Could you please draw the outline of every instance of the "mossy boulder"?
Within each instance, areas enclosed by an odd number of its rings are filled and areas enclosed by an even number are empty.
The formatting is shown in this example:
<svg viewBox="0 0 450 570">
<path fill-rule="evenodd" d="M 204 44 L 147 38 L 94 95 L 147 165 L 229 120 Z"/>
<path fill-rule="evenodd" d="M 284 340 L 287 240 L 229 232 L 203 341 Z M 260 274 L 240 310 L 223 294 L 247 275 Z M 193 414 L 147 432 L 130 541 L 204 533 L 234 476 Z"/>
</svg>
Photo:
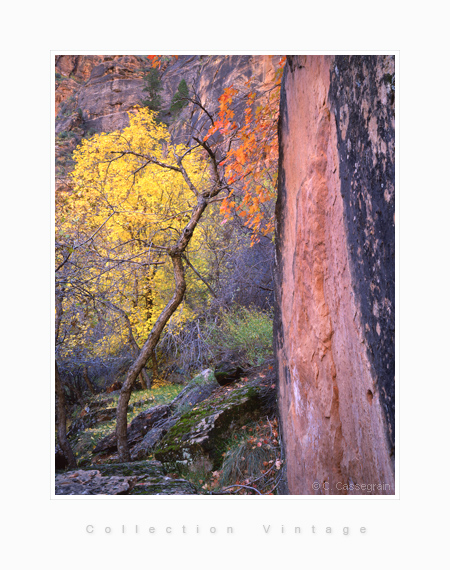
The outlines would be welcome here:
<svg viewBox="0 0 450 570">
<path fill-rule="evenodd" d="M 161 440 L 154 452 L 155 458 L 170 468 L 175 468 L 183 465 L 189 468 L 194 468 L 199 464 L 212 469 L 216 469 L 220 467 L 227 441 L 233 431 L 239 429 L 247 422 L 258 417 L 264 404 L 264 400 L 261 387 L 257 381 L 242 386 L 230 388 L 223 387 L 217 390 L 206 400 L 197 405 L 190 411 L 182 415 Z"/>
<path fill-rule="evenodd" d="M 212 370 L 206 369 L 192 379 L 177 397 L 168 405 L 158 405 L 145 410 L 133 419 L 127 428 L 127 439 L 133 460 L 141 460 L 148 456 L 152 449 L 167 432 L 183 413 L 190 410 L 196 405 L 210 396 L 219 386 Z M 102 439 L 93 450 L 94 454 L 105 452 L 113 452 L 117 450 L 116 437 L 114 432 Z"/>
<path fill-rule="evenodd" d="M 147 457 L 155 446 L 162 438 L 168 430 L 173 423 L 173 420 L 167 420 L 160 426 L 151 428 L 149 432 L 145 435 L 141 442 L 137 443 L 131 450 L 131 457 L 132 461 L 135 461 L 143 459 Z"/>
<path fill-rule="evenodd" d="M 134 446 L 131 452 L 131 456 L 132 460 L 141 460 L 148 456 L 163 437 L 179 420 L 182 415 L 210 396 L 219 386 L 212 370 L 206 369 L 192 379 L 186 387 L 182 391 L 169 405 L 172 415 L 163 421 L 158 422 L 149 430 L 140 443 Z"/>
<path fill-rule="evenodd" d="M 97 470 L 104 476 L 144 476 L 148 478 L 161 478 L 164 474 L 162 465 L 159 461 L 151 460 L 145 460 L 145 461 L 122 463 L 118 463 L 94 465 L 91 467 L 85 467 L 86 470 L 92 469 Z"/>
<path fill-rule="evenodd" d="M 219 386 L 213 370 L 209 369 L 205 369 L 199 374 L 193 378 L 171 403 L 170 406 L 174 414 L 179 414 L 184 413 L 197 404 L 209 397 Z"/>
</svg>

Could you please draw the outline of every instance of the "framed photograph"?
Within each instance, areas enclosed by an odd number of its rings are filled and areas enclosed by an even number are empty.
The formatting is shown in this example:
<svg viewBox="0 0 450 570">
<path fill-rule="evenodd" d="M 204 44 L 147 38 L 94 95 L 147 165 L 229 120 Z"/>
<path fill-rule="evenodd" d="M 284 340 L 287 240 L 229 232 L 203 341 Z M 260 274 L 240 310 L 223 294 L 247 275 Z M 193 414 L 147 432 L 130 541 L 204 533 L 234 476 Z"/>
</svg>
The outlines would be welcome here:
<svg viewBox="0 0 450 570">
<path fill-rule="evenodd" d="M 423 356 L 411 318 L 411 292 L 418 283 L 426 290 L 426 275 L 412 278 L 409 248 L 419 242 L 409 206 L 415 196 L 417 218 L 426 207 L 418 183 L 421 164 L 408 122 L 419 97 L 412 87 L 411 59 L 422 60 L 410 37 L 393 44 L 386 30 L 375 43 L 371 32 L 349 51 L 323 38 L 323 49 L 311 50 L 312 38 L 297 49 L 258 49 L 258 42 L 236 48 L 162 41 L 156 32 L 149 48 L 136 49 L 135 32 L 116 50 L 104 28 L 96 50 L 76 40 L 82 16 L 64 38 L 59 27 L 38 42 L 40 55 L 31 71 L 35 87 L 36 127 L 19 129 L 36 138 L 27 166 L 34 182 L 8 212 L 28 212 L 19 236 L 12 216 L 4 227 L 22 243 L 20 251 L 34 251 L 14 282 L 13 315 L 29 293 L 40 329 L 30 346 L 34 373 L 27 372 L 27 389 L 17 406 L 8 406 L 7 423 L 20 437 L 22 458 L 15 482 L 29 496 L 30 511 L 18 510 L 16 498 L 8 499 L 5 519 L 9 548 L 22 568 L 43 556 L 48 567 L 106 566 L 115 568 L 144 563 L 197 568 L 207 563 L 223 569 L 233 564 L 293 564 L 347 567 L 428 560 L 442 553 L 443 527 L 439 520 L 440 502 L 426 495 L 410 459 L 427 426 L 444 416 L 444 396 L 430 408 L 420 380 Z M 10 151 L 14 184 L 23 167 L 19 158 L 20 139 L 12 121 Z M 440 464 L 442 437 L 429 443 L 431 466 Z M 16 107 L 27 109 L 27 94 L 19 92 Z M 426 140 L 423 121 L 417 121 L 418 140 Z M 20 440 L 8 435 L 15 458 Z M 11 329 L 11 339 L 24 336 L 24 328 Z M 10 361 L 25 361 L 22 348 Z M 431 223 L 430 234 L 446 224 Z M 17 409 L 25 419 L 17 426 Z"/>
</svg>

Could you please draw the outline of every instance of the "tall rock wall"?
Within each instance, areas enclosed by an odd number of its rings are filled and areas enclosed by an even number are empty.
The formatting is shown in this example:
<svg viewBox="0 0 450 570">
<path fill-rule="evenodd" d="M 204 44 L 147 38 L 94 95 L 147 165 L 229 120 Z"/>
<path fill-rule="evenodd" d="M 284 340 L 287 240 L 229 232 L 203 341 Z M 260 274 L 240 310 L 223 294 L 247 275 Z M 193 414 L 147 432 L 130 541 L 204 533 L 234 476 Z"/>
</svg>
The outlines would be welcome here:
<svg viewBox="0 0 450 570">
<path fill-rule="evenodd" d="M 81 127 L 81 135 L 97 132 L 108 132 L 123 128 L 129 124 L 128 113 L 134 106 L 140 106 L 146 97 L 144 76 L 150 71 L 151 67 L 145 56 L 123 55 L 60 55 L 55 57 L 56 86 L 55 91 L 56 133 L 71 131 L 76 126 Z M 182 79 L 197 92 L 206 108 L 213 111 L 217 106 L 217 101 L 225 87 L 232 86 L 243 89 L 246 81 L 250 79 L 257 79 L 262 81 L 275 67 L 281 56 L 226 55 L 222 56 L 194 55 L 181 55 L 177 58 L 165 64 L 160 71 L 162 107 L 168 109 Z M 170 124 L 174 121 L 168 112 L 163 118 Z"/>
<path fill-rule="evenodd" d="M 67 188 L 67 173 L 72 169 L 71 154 L 82 139 L 95 133 L 106 132 L 122 129 L 129 124 L 128 113 L 147 97 L 145 77 L 152 68 L 146 56 L 128 55 L 57 55 L 55 59 L 55 132 L 57 188 Z M 160 71 L 162 108 L 167 110 L 162 117 L 169 125 L 176 142 L 189 143 L 192 133 L 186 132 L 185 123 L 193 126 L 198 137 L 207 132 L 211 125 L 200 119 L 200 112 L 191 117 L 187 108 L 179 116 L 173 118 L 168 110 L 182 78 L 189 87 L 193 87 L 208 110 L 215 110 L 218 105 L 218 99 L 225 87 L 232 86 L 243 89 L 249 78 L 261 81 L 277 66 L 280 56 L 225 55 L 181 55 L 164 65 Z M 241 116 L 238 108 L 236 116 Z"/>
<path fill-rule="evenodd" d="M 277 205 L 277 237 L 275 349 L 278 369 L 280 409 L 287 460 L 287 477 L 290 494 L 394 494 L 394 293 L 394 104 L 395 76 L 393 56 L 288 56 L 281 97 L 279 195 Z"/>
</svg>

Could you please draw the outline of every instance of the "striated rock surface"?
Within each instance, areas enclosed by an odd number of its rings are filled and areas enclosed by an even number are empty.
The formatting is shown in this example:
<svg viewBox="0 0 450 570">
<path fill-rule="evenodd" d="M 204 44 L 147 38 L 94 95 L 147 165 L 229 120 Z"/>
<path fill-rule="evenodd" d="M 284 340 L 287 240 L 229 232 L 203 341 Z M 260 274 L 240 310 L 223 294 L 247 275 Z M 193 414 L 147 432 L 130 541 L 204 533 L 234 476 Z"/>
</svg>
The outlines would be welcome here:
<svg viewBox="0 0 450 570">
<path fill-rule="evenodd" d="M 83 138 L 99 132 L 108 132 L 128 126 L 128 112 L 145 97 L 143 78 L 150 66 L 146 58 L 140 56 L 100 55 L 60 55 L 55 57 L 55 115 L 56 191 L 70 191 L 70 181 L 67 176 L 72 167 L 71 154 Z"/>
<path fill-rule="evenodd" d="M 118 495 L 129 494 L 137 481 L 137 477 L 125 477 L 119 476 L 103 477 L 98 470 L 79 470 L 56 475 L 55 480 L 55 495 L 97 495 L 101 494 L 108 495 Z"/>
<path fill-rule="evenodd" d="M 62 55 L 55 58 L 56 89 L 56 134 L 72 129 L 73 125 L 67 119 L 70 113 L 77 111 L 84 134 L 94 132 L 107 132 L 123 128 L 129 124 L 127 113 L 146 98 L 144 77 L 152 67 L 145 56 L 124 55 Z M 248 80 L 257 78 L 261 80 L 269 74 L 279 60 L 279 56 L 230 55 L 220 56 L 196 55 L 181 55 L 160 69 L 162 108 L 167 110 L 182 78 L 186 81 L 187 85 L 194 88 L 207 108 L 215 108 L 224 88 L 231 85 L 242 89 Z M 174 118 L 167 112 L 164 118 L 170 122 Z"/>
<path fill-rule="evenodd" d="M 128 112 L 141 105 L 147 94 L 144 90 L 146 84 L 144 79 L 152 67 L 145 55 L 60 55 L 55 57 L 55 120 L 56 190 L 61 193 L 71 191 L 71 182 L 68 175 L 73 165 L 71 158 L 73 151 L 83 138 L 88 138 L 95 133 L 108 132 L 122 129 L 129 124 Z M 166 110 L 161 118 L 171 125 L 172 134 L 178 143 L 189 142 L 190 135 L 185 132 L 184 122 L 188 121 L 194 125 L 198 135 L 207 133 L 210 123 L 200 122 L 200 114 L 195 112 L 193 118 L 187 109 L 183 110 L 175 123 L 169 111 L 172 99 L 178 88 L 180 82 L 183 78 L 189 87 L 193 87 L 207 108 L 214 109 L 218 106 L 217 99 L 230 84 L 242 89 L 249 79 L 263 79 L 272 71 L 279 60 L 279 56 L 227 55 L 181 55 L 164 65 L 160 71 L 162 108 Z"/>
<path fill-rule="evenodd" d="M 145 59 L 138 56 L 63 55 L 55 57 L 56 88 L 55 92 L 56 106 L 56 116 L 60 119 L 63 106 L 80 109 L 80 113 L 86 130 L 91 130 L 96 132 L 109 131 L 122 128 L 128 124 L 127 112 L 135 105 L 139 104 L 141 99 L 145 97 L 143 90 L 143 77 L 149 66 Z M 56 130 L 61 129 L 59 120 L 57 120 Z"/>
<path fill-rule="evenodd" d="M 199 374 L 195 376 L 170 404 L 170 408 L 177 414 L 178 414 L 191 408 L 205 399 L 219 386 L 213 370 L 209 369 L 205 369 Z"/>
<path fill-rule="evenodd" d="M 162 464 L 157 461 L 144 461 L 137 463 L 130 464 L 128 463 L 97 466 L 93 469 L 73 471 L 57 474 L 55 478 L 55 495 L 189 495 L 198 494 L 194 486 L 184 479 L 170 477 L 165 475 Z"/>
<path fill-rule="evenodd" d="M 279 380 L 280 413 L 286 450 L 288 487 L 291 494 L 366 494 L 368 485 L 378 485 L 369 494 L 394 494 L 394 213 L 394 99 L 395 77 L 393 56 L 288 56 L 283 82 L 280 119 L 280 168 L 277 210 L 277 242 L 275 347 Z"/>
<path fill-rule="evenodd" d="M 94 66 L 99 64 L 101 60 L 101 56 L 77 55 L 59 55 L 55 57 L 55 78 L 56 82 L 55 89 L 55 114 L 58 116 L 62 104 L 72 96 L 76 95 L 80 88 L 80 84 L 88 79 Z"/>
</svg>

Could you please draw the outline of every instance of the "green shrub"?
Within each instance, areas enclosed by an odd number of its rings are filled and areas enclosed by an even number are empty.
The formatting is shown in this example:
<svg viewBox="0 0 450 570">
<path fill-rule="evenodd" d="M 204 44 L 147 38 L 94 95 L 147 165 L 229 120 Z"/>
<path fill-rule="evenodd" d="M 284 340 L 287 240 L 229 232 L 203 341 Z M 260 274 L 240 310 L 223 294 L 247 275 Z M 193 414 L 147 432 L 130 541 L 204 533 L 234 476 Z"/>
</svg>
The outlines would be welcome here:
<svg viewBox="0 0 450 570">
<path fill-rule="evenodd" d="M 75 138 L 78 135 L 72 131 L 62 131 L 56 136 L 61 139 Z"/>
<path fill-rule="evenodd" d="M 237 352 L 251 365 L 259 365 L 272 354 L 273 319 L 271 314 L 260 310 L 254 307 L 250 308 L 236 306 L 227 311 L 221 311 L 219 318 L 214 323 L 209 325 L 208 344 L 213 352 L 219 355 L 229 352 Z"/>
<path fill-rule="evenodd" d="M 174 95 L 171 102 L 170 113 L 176 115 L 189 103 L 186 99 L 189 95 L 189 91 L 185 80 L 183 78 L 179 83 L 177 91 Z"/>
<path fill-rule="evenodd" d="M 162 86 L 158 70 L 152 68 L 146 76 L 144 76 L 144 80 L 146 85 L 143 90 L 149 94 L 146 99 L 142 101 L 143 105 L 154 111 L 160 111 L 162 102 L 160 91 L 162 90 Z"/>
</svg>

